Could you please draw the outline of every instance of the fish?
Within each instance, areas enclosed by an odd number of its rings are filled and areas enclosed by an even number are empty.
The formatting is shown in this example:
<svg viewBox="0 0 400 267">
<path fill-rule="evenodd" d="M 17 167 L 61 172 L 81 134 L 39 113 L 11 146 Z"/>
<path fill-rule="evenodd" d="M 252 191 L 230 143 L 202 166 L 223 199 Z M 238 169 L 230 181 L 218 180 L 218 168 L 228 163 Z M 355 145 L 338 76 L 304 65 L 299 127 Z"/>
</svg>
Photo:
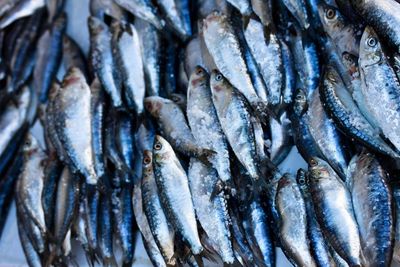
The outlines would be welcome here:
<svg viewBox="0 0 400 267">
<path fill-rule="evenodd" d="M 355 10 L 361 17 L 383 37 L 387 42 L 390 45 L 398 52 L 400 52 L 400 19 L 397 14 L 400 12 L 400 3 L 395 1 L 385 0 L 381 1 L 371 0 L 361 1 L 351 0 L 350 2 Z M 368 26 L 367 29 L 371 29 Z"/>
<path fill-rule="evenodd" d="M 283 39 L 280 43 L 281 47 L 281 54 L 283 70 L 282 70 L 284 74 L 283 76 L 282 87 L 282 99 L 283 103 L 290 104 L 293 100 L 295 91 L 296 81 L 295 73 L 294 62 L 293 56 L 289 46 L 288 45 Z"/>
<path fill-rule="evenodd" d="M 48 98 L 48 92 L 51 86 L 52 82 L 55 77 L 62 58 L 62 49 L 63 35 L 66 29 L 67 19 L 66 14 L 64 13 L 59 16 L 56 19 L 48 30 L 44 32 L 38 41 L 37 50 L 37 58 L 33 72 L 35 90 L 39 94 L 39 98 L 42 103 L 46 102 Z"/>
<path fill-rule="evenodd" d="M 141 185 L 141 180 L 139 180 L 134 183 L 134 186 L 132 196 L 132 200 L 135 219 L 139 229 L 142 235 L 142 240 L 146 251 L 153 265 L 157 267 L 163 267 L 167 266 L 159 249 L 157 245 L 151 232 L 149 224 L 147 218 L 144 213 L 142 204 L 143 202 L 142 198 Z"/>
<path fill-rule="evenodd" d="M 266 34 L 264 33 L 264 29 L 262 24 L 254 19 L 250 19 L 244 32 L 247 42 L 260 70 L 268 91 L 268 100 L 273 105 L 279 104 L 281 100 L 281 93 L 283 81 L 283 64 L 280 43 L 276 35 L 272 33 Z"/>
<path fill-rule="evenodd" d="M 296 266 L 317 266 L 313 257 L 309 243 L 307 233 L 307 213 L 305 203 L 300 190 L 296 182 L 294 177 L 287 173 L 279 180 L 276 195 L 276 205 L 279 216 L 279 236 L 283 251 L 290 261 Z"/>
<path fill-rule="evenodd" d="M 118 20 L 122 21 L 126 21 L 128 20 L 126 11 L 114 1 L 108 0 L 90 0 L 89 3 L 89 7 L 90 15 L 91 15 L 98 18 L 102 20 L 104 20 L 105 16 L 109 16 Z"/>
<path fill-rule="evenodd" d="M 156 27 L 146 21 L 136 17 L 135 23 L 135 27 L 139 36 L 141 56 L 143 63 L 143 68 L 146 84 L 146 92 L 148 96 L 156 96 L 160 95 L 161 85 L 161 74 L 162 46 L 162 41 L 160 32 L 158 31 Z"/>
<path fill-rule="evenodd" d="M 171 93 L 169 99 L 171 100 L 177 104 L 182 110 L 182 111 L 186 111 L 187 107 L 187 99 L 186 95 L 177 93 Z"/>
<path fill-rule="evenodd" d="M 397 183 L 393 185 L 392 190 L 392 196 L 394 204 L 395 225 L 394 227 L 395 237 L 393 253 L 393 261 L 394 261 L 398 263 L 400 262 L 400 224 L 399 216 L 400 212 L 400 188 L 398 184 Z"/>
<path fill-rule="evenodd" d="M 112 44 L 113 56 L 115 60 L 115 67 L 118 71 L 122 82 L 123 89 L 123 94 L 126 106 L 131 110 L 133 110 L 138 117 L 141 117 L 144 111 L 143 102 L 145 94 L 145 80 L 143 68 L 143 62 L 138 34 L 134 25 L 130 24 L 123 25 L 118 22 L 112 24 L 111 28 L 112 36 Z"/>
<path fill-rule="evenodd" d="M 18 3 L 18 1 L 16 0 L 5 0 L 7 1 L 3 1 L 0 5 L 0 17 L 1 17 L 8 11 Z"/>
<path fill-rule="evenodd" d="M 337 253 L 347 262 L 349 266 L 362 266 L 361 245 L 359 230 L 354 213 L 350 192 L 344 183 L 326 161 L 319 158 L 314 157 L 309 160 L 309 171 L 310 175 L 308 181 L 314 208 L 318 222 L 322 230 L 324 236 Z M 342 201 L 337 201 L 339 199 Z"/>
<path fill-rule="evenodd" d="M 49 0 L 45 0 L 45 2 L 48 14 L 48 20 L 50 23 L 54 21 L 55 18 L 60 15 L 65 5 L 65 0 L 57 0 L 53 1 Z"/>
<path fill-rule="evenodd" d="M 99 230 L 99 215 L 101 203 L 100 202 L 100 193 L 96 186 L 88 184 L 89 185 L 83 184 L 82 189 L 82 193 L 84 196 L 83 202 L 84 216 L 84 220 L 86 225 L 85 232 L 88 242 L 88 249 L 91 251 L 97 251 L 99 244 L 99 238 L 97 234 Z M 92 263 L 94 259 L 90 259 Z"/>
<path fill-rule="evenodd" d="M 92 143 L 92 131 L 91 96 L 90 88 L 86 82 L 85 78 L 82 72 L 76 68 L 72 68 L 67 73 L 62 82 L 61 88 L 58 92 L 54 105 L 56 112 L 54 111 L 55 128 L 57 135 L 60 140 L 72 166 L 72 172 L 82 174 L 88 184 L 96 184 L 98 177 L 96 173 L 94 162 L 94 153 Z"/>
<path fill-rule="evenodd" d="M 231 239 L 231 235 L 229 227 L 229 216 L 227 208 L 227 204 L 225 199 L 224 192 L 220 192 L 216 197 L 210 198 L 214 191 L 214 187 L 219 178 L 216 171 L 212 168 L 202 163 L 195 158 L 191 158 L 189 166 L 188 175 L 189 183 L 193 202 L 197 217 L 201 226 L 209 238 L 211 245 L 226 264 L 233 264 L 235 260 Z"/>
<path fill-rule="evenodd" d="M 188 125 L 184 114 L 177 104 L 170 100 L 157 96 L 145 97 L 145 109 L 155 118 L 165 137 L 174 148 L 181 153 L 188 156 L 194 156 L 199 158 L 203 161 L 208 162 L 209 157 L 215 154 L 215 152 L 207 148 L 201 147 L 195 139 Z"/>
<path fill-rule="evenodd" d="M 211 74 L 210 80 L 212 95 L 212 99 L 223 131 L 234 153 L 249 174 L 256 186 L 262 184 L 262 179 L 259 167 L 259 160 L 257 155 L 256 142 L 253 128 L 251 124 L 251 116 L 244 98 L 229 82 L 222 74 L 215 70 Z"/>
<path fill-rule="evenodd" d="M 240 13 L 244 16 L 250 16 L 250 15 L 252 12 L 252 8 L 251 4 L 249 0 L 227 0 L 227 2 L 240 11 Z"/>
<path fill-rule="evenodd" d="M 134 126 L 130 117 L 125 113 L 120 112 L 120 113 L 116 115 L 118 119 L 116 123 L 115 140 L 116 146 L 121 156 L 121 160 L 124 162 L 123 165 L 127 166 L 128 170 L 133 170 L 134 166 L 135 148 L 135 142 L 133 133 L 134 131 Z"/>
<path fill-rule="evenodd" d="M 136 0 L 132 1 L 124 0 L 115 0 L 116 3 L 123 8 L 134 15 L 134 16 L 147 21 L 154 25 L 157 29 L 161 30 L 165 25 L 165 21 L 161 19 L 160 18 L 159 16 L 156 8 L 150 0 Z"/>
<path fill-rule="evenodd" d="M 29 218 L 39 229 L 43 237 L 47 231 L 43 207 L 41 200 L 42 199 L 44 176 L 44 163 L 47 159 L 47 156 L 39 145 L 37 140 L 29 133 L 24 140 L 23 151 L 23 160 L 22 171 L 17 181 L 16 189 L 18 193 L 18 197 L 21 206 Z"/>
<path fill-rule="evenodd" d="M 292 132 L 291 127 L 291 123 L 286 112 L 283 112 L 279 118 L 280 122 L 271 117 L 269 122 L 269 126 L 271 134 L 271 144 L 269 148 L 271 161 L 276 165 L 279 165 L 286 157 L 289 153 L 292 147 L 293 143 L 291 132 Z"/>
<path fill-rule="evenodd" d="M 141 184 L 141 188 L 143 203 L 143 209 L 145 214 L 155 241 L 166 263 L 173 265 L 177 262 L 174 253 L 174 242 L 175 234 L 173 229 L 167 219 L 162 207 L 156 182 L 154 175 L 153 164 L 153 156 L 152 151 L 144 150 L 143 159 L 143 167 Z"/>
<path fill-rule="evenodd" d="M 272 6 L 272 1 L 270 0 L 265 0 L 267 1 L 261 0 L 251 0 L 251 5 L 254 12 L 259 18 L 262 24 L 268 28 L 273 28 L 274 25 L 272 11 L 273 11 Z"/>
<path fill-rule="evenodd" d="M 216 154 L 209 159 L 218 174 L 218 178 L 225 183 L 229 183 L 231 180 L 231 175 L 229 158 L 228 143 L 218 118 L 216 109 L 213 104 L 212 95 L 210 87 L 210 78 L 206 70 L 199 66 L 197 66 L 191 75 L 187 95 L 188 103 L 186 111 L 190 128 L 193 135 L 200 146 L 204 147 L 216 152 Z"/>
<path fill-rule="evenodd" d="M 21 0 L 23 1 L 19 1 L 8 10 L 0 19 L 0 29 L 3 29 L 15 21 L 22 18 L 29 16 L 35 12 L 36 10 L 41 8 L 45 6 L 45 0 Z"/>
<path fill-rule="evenodd" d="M 381 45 L 380 40 L 374 30 L 370 27 L 366 27 L 362 36 L 360 43 L 360 50 L 359 65 L 361 81 L 361 91 L 366 101 L 366 107 L 373 118 L 378 124 L 384 136 L 395 146 L 397 150 L 400 150 L 400 137 L 398 133 L 400 129 L 400 84 L 395 74 L 393 69 L 389 64 L 383 51 Z"/>
<path fill-rule="evenodd" d="M 375 129 L 364 117 L 352 99 L 351 95 L 347 90 L 341 78 L 337 72 L 333 67 L 328 65 L 325 70 L 323 81 L 323 86 L 320 87 L 320 95 L 325 108 L 333 119 L 339 129 L 340 129 L 351 138 L 353 138 L 375 151 L 394 158 L 398 158 L 399 156 L 396 152 L 391 149 L 380 136 L 380 132 Z"/>
<path fill-rule="evenodd" d="M 161 202 L 167 218 L 173 226 L 175 230 L 182 238 L 189 247 L 194 256 L 200 254 L 203 250 L 198 234 L 194 208 L 188 182 L 187 176 L 170 144 L 162 137 L 156 134 L 153 149 L 153 165 L 156 183 L 159 190 Z"/>
<path fill-rule="evenodd" d="M 394 202 L 392 196 L 392 191 L 389 182 L 389 178 L 386 171 L 374 155 L 364 150 L 363 152 L 354 156 L 349 164 L 346 183 L 351 193 L 354 212 L 359 228 L 362 249 L 366 264 L 373 266 L 390 266 L 393 253 L 395 228 Z"/>
<path fill-rule="evenodd" d="M 314 260 L 317 266 L 336 266 L 333 256 L 331 255 L 331 251 L 329 246 L 323 235 L 322 231 L 317 221 L 311 197 L 310 189 L 308 183 L 308 175 L 304 169 L 298 169 L 296 177 L 296 181 L 303 197 L 307 215 L 307 234 L 309 241 L 309 243 Z"/>
<path fill-rule="evenodd" d="M 120 108 L 122 105 L 122 101 L 120 81 L 118 80 L 116 64 L 112 54 L 111 37 L 110 31 L 107 25 L 97 18 L 91 16 L 88 18 L 88 22 L 90 37 L 90 62 L 94 72 L 95 72 L 106 92 L 111 96 L 112 104 L 115 108 Z"/>
<path fill-rule="evenodd" d="M 17 216 L 17 223 L 19 238 L 20 238 L 25 257 L 30 267 L 38 267 L 42 266 L 41 259 L 39 253 L 35 251 L 35 250 L 31 241 L 32 240 L 29 240 L 27 231 L 23 224 L 20 216 Z"/>
<path fill-rule="evenodd" d="M 204 20 L 202 28 L 205 44 L 217 67 L 230 83 L 241 92 L 254 109 L 256 111 L 261 115 L 267 111 L 267 103 L 263 102 L 257 94 L 253 84 L 252 83 L 243 53 L 241 50 L 239 40 L 227 16 L 217 11 L 210 13 Z"/>
</svg>

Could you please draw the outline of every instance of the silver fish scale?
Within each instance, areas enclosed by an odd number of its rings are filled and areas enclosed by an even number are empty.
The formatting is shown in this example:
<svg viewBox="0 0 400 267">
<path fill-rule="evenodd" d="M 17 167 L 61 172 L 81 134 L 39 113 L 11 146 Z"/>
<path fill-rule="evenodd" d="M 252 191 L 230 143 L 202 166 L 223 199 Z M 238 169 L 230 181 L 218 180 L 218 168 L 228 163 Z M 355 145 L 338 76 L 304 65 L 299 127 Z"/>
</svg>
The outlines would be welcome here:
<svg viewBox="0 0 400 267">
<path fill-rule="evenodd" d="M 227 181 L 231 179 L 229 156 L 227 140 L 224 134 L 217 116 L 217 114 L 213 104 L 211 92 L 207 82 L 199 87 L 193 87 L 191 83 L 188 90 L 187 107 L 187 114 L 190 127 L 193 135 L 200 146 L 206 148 L 213 150 L 217 153 L 211 160 L 214 167 L 217 171 L 220 179 L 223 181 Z"/>
<path fill-rule="evenodd" d="M 206 166 L 198 160 L 191 157 L 188 175 L 193 202 L 198 220 L 206 233 L 214 249 L 217 250 L 222 259 L 226 263 L 233 263 L 235 259 L 230 239 L 231 235 L 228 224 L 229 216 L 223 191 L 212 199 L 211 198 L 215 183 L 219 180 L 217 174 L 212 168 Z"/>
</svg>

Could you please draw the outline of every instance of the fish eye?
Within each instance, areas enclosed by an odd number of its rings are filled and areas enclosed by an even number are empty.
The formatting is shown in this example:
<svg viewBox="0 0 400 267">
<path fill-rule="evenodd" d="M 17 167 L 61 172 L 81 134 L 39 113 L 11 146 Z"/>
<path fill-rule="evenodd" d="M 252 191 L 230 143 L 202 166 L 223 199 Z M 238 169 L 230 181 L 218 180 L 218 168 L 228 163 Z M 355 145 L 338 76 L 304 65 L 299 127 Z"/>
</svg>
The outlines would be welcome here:
<svg viewBox="0 0 400 267">
<path fill-rule="evenodd" d="M 327 9 L 325 13 L 327 18 L 329 19 L 333 19 L 336 15 L 336 11 L 334 9 L 330 8 L 328 9 Z"/>
<path fill-rule="evenodd" d="M 151 161 L 150 157 L 146 157 L 148 156 L 144 157 L 143 162 L 143 163 L 147 165 L 147 164 L 151 163 Z"/>
<path fill-rule="evenodd" d="M 318 165 L 318 162 L 314 159 L 310 159 L 309 163 L 311 167 L 312 166 L 313 167 Z"/>
<path fill-rule="evenodd" d="M 370 37 L 367 41 L 367 45 L 371 47 L 372 47 L 376 46 L 377 42 L 376 38 L 372 37 Z"/>
<path fill-rule="evenodd" d="M 300 185 L 304 185 L 305 184 L 305 180 L 306 179 L 303 178 L 299 179 L 299 183 Z"/>
<path fill-rule="evenodd" d="M 222 75 L 221 74 L 217 74 L 215 77 L 216 82 L 217 81 L 221 81 L 222 79 Z"/>
<path fill-rule="evenodd" d="M 179 98 L 177 96 L 173 96 L 172 99 L 174 102 L 179 102 Z"/>
<path fill-rule="evenodd" d="M 396 65 L 394 65 L 393 68 L 395 71 L 395 72 L 399 72 L 400 70 L 400 66 Z"/>
<path fill-rule="evenodd" d="M 203 70 L 201 68 L 197 68 L 196 73 L 198 75 L 199 75 L 203 74 Z"/>
<path fill-rule="evenodd" d="M 157 150 L 161 150 L 162 146 L 158 141 L 156 144 L 155 142 L 154 149 Z"/>
</svg>

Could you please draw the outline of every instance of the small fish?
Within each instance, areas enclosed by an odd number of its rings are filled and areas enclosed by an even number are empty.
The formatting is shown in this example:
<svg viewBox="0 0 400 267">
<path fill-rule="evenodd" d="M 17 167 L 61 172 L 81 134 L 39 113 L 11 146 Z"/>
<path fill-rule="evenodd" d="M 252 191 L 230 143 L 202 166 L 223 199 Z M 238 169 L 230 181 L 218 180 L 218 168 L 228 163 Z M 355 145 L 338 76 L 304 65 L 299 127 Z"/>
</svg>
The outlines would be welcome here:
<svg viewBox="0 0 400 267">
<path fill-rule="evenodd" d="M 325 237 L 329 243 L 342 258 L 351 266 L 362 266 L 361 249 L 361 244 L 358 227 L 355 217 L 350 193 L 345 184 L 338 176 L 328 163 L 318 158 L 309 159 L 309 170 L 310 174 L 309 181 L 310 190 L 317 219 Z M 337 201 L 339 199 L 342 201 Z"/>
<path fill-rule="evenodd" d="M 90 15 L 98 18 L 102 20 L 104 20 L 105 16 L 106 15 L 121 21 L 126 21 L 127 19 L 127 13 L 121 6 L 117 5 L 116 1 L 108 0 L 90 0 L 89 5 Z"/>
<path fill-rule="evenodd" d="M 170 145 L 165 139 L 158 135 L 156 135 L 153 150 L 153 164 L 156 182 L 159 189 L 160 197 L 162 205 L 168 219 L 173 226 L 177 233 L 179 233 L 190 248 L 191 252 L 195 255 L 199 254 L 204 250 L 199 239 L 195 214 L 187 177 L 185 172 Z"/>
<path fill-rule="evenodd" d="M 296 266 L 317 266 L 312 255 L 311 248 L 310 249 L 307 233 L 307 215 L 305 203 L 300 190 L 293 176 L 287 173 L 279 180 L 276 196 L 276 206 L 280 216 L 279 223 L 279 232 L 280 242 L 285 253 L 290 261 Z"/>
<path fill-rule="evenodd" d="M 121 90 L 117 74 L 116 75 L 117 70 L 115 65 L 116 63 L 113 58 L 112 54 L 111 39 L 111 34 L 106 24 L 100 20 L 92 16 L 88 18 L 88 23 L 90 35 L 90 61 L 94 71 L 99 79 L 102 85 L 105 90 L 111 97 L 112 101 L 112 105 L 117 108 L 122 107 L 122 101 Z"/>
<path fill-rule="evenodd" d="M 34 248 L 32 243 L 30 239 L 29 241 L 27 230 L 24 226 L 22 218 L 19 215 L 17 218 L 17 223 L 19 236 L 20 240 L 25 256 L 26 259 L 30 267 L 41 267 L 42 265 L 41 259 L 39 254 L 38 253 Z"/>
<path fill-rule="evenodd" d="M 152 234 L 163 256 L 166 263 L 174 265 L 176 260 L 174 254 L 174 231 L 167 219 L 162 207 L 153 170 L 153 156 L 151 151 L 145 150 L 143 157 L 143 166 L 141 188 L 143 203 L 143 209 L 150 227 Z"/>
<path fill-rule="evenodd" d="M 143 66 L 144 73 L 146 81 L 146 92 L 148 96 L 159 96 L 161 88 L 161 70 L 162 48 L 162 44 L 161 35 L 157 28 L 152 25 L 146 21 L 136 17 L 135 22 L 135 27 L 137 31 L 139 37 L 140 45 L 140 50 L 142 54 Z"/>
<path fill-rule="evenodd" d="M 282 92 L 282 99 L 283 103 L 290 104 L 293 100 L 295 91 L 296 81 L 293 55 L 288 45 L 285 41 L 281 40 L 281 47 L 283 72 L 284 74 Z"/>
<path fill-rule="evenodd" d="M 77 43 L 70 37 L 66 34 L 64 34 L 63 39 L 63 56 L 62 61 L 65 69 L 67 70 L 73 67 L 79 68 L 85 76 L 88 82 L 90 77 L 88 71 L 85 58 L 81 49 Z"/>
<path fill-rule="evenodd" d="M 157 0 L 158 5 L 164 14 L 165 19 L 167 23 L 178 36 L 183 40 L 185 40 L 190 37 L 191 33 L 190 22 L 189 20 L 189 25 L 187 25 L 188 22 L 184 20 L 183 15 L 184 9 L 179 8 L 179 3 L 185 0 Z"/>
<path fill-rule="evenodd" d="M 279 119 L 280 122 L 271 117 L 269 122 L 269 126 L 271 134 L 271 144 L 269 148 L 270 153 L 270 157 L 272 161 L 275 165 L 279 165 L 286 157 L 289 153 L 293 145 L 293 142 L 291 132 L 291 123 L 286 112 L 283 112 Z"/>
<path fill-rule="evenodd" d="M 135 148 L 134 131 L 133 127 L 134 127 L 131 117 L 127 113 L 123 112 L 118 112 L 120 113 L 115 114 L 117 119 L 115 133 L 114 137 L 116 145 L 122 160 L 124 166 L 126 166 L 129 170 L 133 170 L 134 166 Z"/>
<path fill-rule="evenodd" d="M 273 13 L 272 4 L 273 1 L 269 0 L 251 0 L 252 10 L 253 8 L 254 13 L 258 16 L 262 23 L 262 24 L 268 28 L 272 28 L 274 26 L 272 11 Z"/>
<path fill-rule="evenodd" d="M 386 170 L 382 166 L 373 154 L 364 151 L 359 154 L 354 156 L 349 164 L 346 182 L 351 193 L 355 217 L 358 223 L 363 254 L 366 264 L 370 266 L 390 266 L 393 253 L 394 241 L 395 220 L 394 215 L 394 202 L 392 198 L 392 192 Z"/>
<path fill-rule="evenodd" d="M 303 29 L 308 29 L 310 26 L 310 24 L 305 1 L 303 0 L 283 0 L 283 2 L 286 7 L 295 18 L 299 24 Z"/>
<path fill-rule="evenodd" d="M 217 71 L 213 71 L 210 79 L 213 102 L 223 131 L 236 156 L 249 174 L 255 184 L 260 184 L 262 179 L 259 168 L 259 160 L 257 154 L 256 142 L 253 128 L 251 124 L 250 114 L 244 98 L 228 81 L 222 74 Z"/>
<path fill-rule="evenodd" d="M 251 4 L 249 0 L 227 0 L 227 2 L 233 6 L 237 9 L 238 9 L 240 13 L 244 16 L 250 16 L 252 12 L 252 8 Z"/>
<path fill-rule="evenodd" d="M 37 51 L 35 67 L 33 71 L 34 81 L 34 86 L 36 91 L 39 95 L 40 100 L 43 104 L 47 101 L 48 97 L 48 92 L 55 77 L 62 58 L 62 49 L 63 35 L 66 29 L 67 19 L 66 15 L 67 14 L 63 13 L 55 20 L 50 28 L 46 31 L 43 34 L 38 41 L 37 47 Z"/>
<path fill-rule="evenodd" d="M 45 0 L 48 14 L 48 20 L 51 24 L 57 16 L 61 13 L 65 5 L 65 0 Z"/>
<path fill-rule="evenodd" d="M 94 155 L 92 143 L 92 127 L 91 100 L 91 92 L 81 71 L 76 68 L 71 68 L 64 78 L 62 85 L 58 92 L 54 105 L 54 118 L 57 135 L 62 144 L 72 166 L 73 173 L 78 172 L 84 176 L 88 184 L 96 184 L 98 177 L 95 170 L 94 161 Z"/>
<path fill-rule="evenodd" d="M 116 22 L 111 25 L 113 54 L 115 61 L 115 67 L 118 71 L 122 81 L 122 85 L 124 89 L 123 94 L 128 108 L 136 113 L 138 117 L 141 117 L 143 112 L 144 112 L 143 101 L 145 94 L 145 80 L 143 68 L 143 64 L 139 38 L 135 27 L 131 24 L 122 25 L 121 23 Z"/>
<path fill-rule="evenodd" d="M 184 154 L 184 155 L 198 157 L 203 161 L 207 162 L 209 157 L 216 153 L 211 150 L 201 147 L 197 142 L 193 136 L 188 125 L 184 114 L 177 104 L 170 100 L 155 96 L 145 98 L 145 107 L 157 121 L 164 135 L 176 150 Z"/>
</svg>

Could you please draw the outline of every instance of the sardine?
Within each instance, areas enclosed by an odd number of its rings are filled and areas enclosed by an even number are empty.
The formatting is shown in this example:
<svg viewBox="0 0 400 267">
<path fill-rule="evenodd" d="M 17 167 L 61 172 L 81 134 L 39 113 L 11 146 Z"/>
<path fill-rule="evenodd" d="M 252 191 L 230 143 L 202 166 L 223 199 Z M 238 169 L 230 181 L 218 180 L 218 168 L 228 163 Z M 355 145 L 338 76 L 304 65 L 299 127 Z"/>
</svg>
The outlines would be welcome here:
<svg viewBox="0 0 400 267">
<path fill-rule="evenodd" d="M 338 176 L 328 163 L 318 158 L 309 159 L 309 166 L 310 176 L 309 181 L 310 190 L 317 219 L 325 237 L 329 243 L 342 258 L 351 266 L 362 266 L 361 249 L 361 245 L 358 226 L 354 214 L 351 197 L 350 193 L 345 184 Z"/>
<path fill-rule="evenodd" d="M 359 154 L 354 156 L 349 164 L 346 182 L 351 193 L 353 206 L 355 215 L 359 228 L 363 254 L 365 259 L 365 264 L 369 266 L 390 266 L 393 253 L 394 241 L 395 220 L 394 215 L 394 203 L 392 197 L 392 192 L 386 170 L 382 166 L 373 154 L 364 151 Z"/>
<path fill-rule="evenodd" d="M 89 5 L 90 15 L 98 18 L 102 20 L 104 20 L 105 16 L 106 15 L 121 21 L 126 21 L 127 19 L 127 13 L 121 6 L 117 5 L 116 1 L 110 0 L 89 0 Z"/>
<path fill-rule="evenodd" d="M 116 3 L 137 17 L 147 21 L 153 24 L 159 30 L 163 28 L 165 24 L 164 20 L 160 19 L 156 9 L 150 0 L 136 0 L 132 1 L 124 0 L 115 0 Z"/>
<path fill-rule="evenodd" d="M 20 216 L 18 216 L 17 219 L 17 223 L 19 236 L 22 247 L 27 261 L 30 267 L 41 267 L 42 265 L 40 255 L 35 250 L 31 241 L 28 237 L 27 231 L 24 226 Z"/>
<path fill-rule="evenodd" d="M 285 41 L 281 40 L 281 46 L 283 73 L 284 79 L 283 77 L 282 97 L 282 101 L 287 104 L 291 103 L 293 100 L 295 92 L 296 80 L 293 55 L 290 49 L 290 48 Z"/>
<path fill-rule="evenodd" d="M 20 1 L 19 1 L 2 16 L 1 15 L 0 24 L 0 29 L 2 29 L 6 27 L 15 21 L 21 18 L 32 15 L 37 9 L 44 7 L 45 3 L 45 0 L 22 0 Z"/>
<path fill-rule="evenodd" d="M 308 29 L 310 26 L 310 24 L 306 7 L 306 4 L 304 0 L 283 0 L 283 2 L 286 7 L 295 18 L 299 24 L 303 29 Z"/>
<path fill-rule="evenodd" d="M 168 219 L 171 223 L 176 231 L 188 245 L 191 251 L 196 256 L 204 250 L 200 242 L 196 224 L 195 213 L 186 174 L 170 145 L 165 139 L 158 135 L 156 135 L 153 148 L 154 160 L 153 164 L 156 182 L 159 189 L 160 197 L 162 205 Z"/>
<path fill-rule="evenodd" d="M 72 38 L 65 34 L 64 33 L 63 40 L 63 54 L 62 61 L 65 69 L 67 70 L 73 67 L 79 68 L 81 71 L 85 76 L 88 82 L 90 77 L 88 71 L 84 55 L 79 46 Z"/>
<path fill-rule="evenodd" d="M 227 0 L 227 2 L 233 6 L 237 9 L 238 9 L 240 13 L 244 16 L 250 16 L 250 15 L 252 12 L 252 7 L 249 0 Z"/>
<path fill-rule="evenodd" d="M 254 13 L 258 16 L 261 21 L 263 25 L 270 29 L 273 25 L 272 4 L 273 1 L 269 0 L 251 0 L 252 10 L 253 8 Z"/>
<path fill-rule="evenodd" d="M 275 165 L 279 165 L 286 157 L 289 153 L 293 145 L 293 142 L 291 132 L 291 123 L 286 112 L 284 112 L 280 117 L 280 122 L 271 117 L 269 122 L 269 126 L 271 134 L 271 144 L 269 148 L 270 153 L 270 157 L 272 161 Z"/>
<path fill-rule="evenodd" d="M 183 15 L 184 10 L 179 8 L 179 2 L 183 1 L 185 0 L 157 0 L 158 5 L 164 14 L 165 19 L 168 25 L 173 29 L 182 40 L 186 40 L 191 34 L 190 22 L 189 20 L 189 25 L 187 25 L 187 21 L 184 20 Z"/>
</svg>

